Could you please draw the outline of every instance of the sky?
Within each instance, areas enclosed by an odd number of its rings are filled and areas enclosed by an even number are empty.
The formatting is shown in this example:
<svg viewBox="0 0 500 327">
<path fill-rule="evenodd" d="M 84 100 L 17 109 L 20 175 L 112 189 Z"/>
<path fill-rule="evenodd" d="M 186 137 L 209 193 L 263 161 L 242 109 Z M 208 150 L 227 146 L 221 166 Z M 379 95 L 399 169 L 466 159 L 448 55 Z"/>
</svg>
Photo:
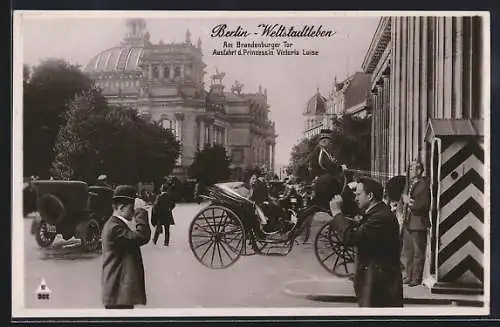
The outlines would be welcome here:
<svg viewBox="0 0 500 327">
<path fill-rule="evenodd" d="M 361 71 L 361 66 L 379 21 L 377 15 L 365 16 L 355 12 L 341 15 L 332 13 L 301 13 L 301 17 L 279 13 L 252 13 L 253 17 L 244 16 L 240 13 L 174 13 L 112 13 L 43 13 L 22 13 L 14 30 L 22 39 L 23 63 L 36 66 L 41 60 L 49 58 L 62 58 L 73 64 L 85 65 L 99 52 L 119 44 L 125 35 L 125 18 L 144 17 L 153 44 L 161 40 L 165 43 L 184 41 L 186 30 L 190 30 L 193 44 L 201 38 L 207 85 L 209 78 L 217 70 L 227 73 L 224 82 L 227 91 L 236 80 L 244 85 L 243 92 L 256 93 L 259 85 L 267 89 L 270 118 L 275 121 L 277 134 L 276 161 L 277 165 L 288 164 L 292 147 L 300 140 L 303 128 L 303 111 L 308 101 L 318 90 L 325 96 L 330 92 L 336 75 L 338 81 L 357 71 Z M 253 36 L 244 39 L 211 37 L 212 29 L 219 24 L 227 24 L 229 28 L 236 29 L 239 25 L 250 32 L 259 31 L 256 25 L 261 24 L 282 24 L 299 28 L 305 25 L 322 25 L 322 30 L 332 30 L 336 34 L 330 38 L 276 38 Z M 211 51 L 222 49 L 223 41 L 281 42 L 285 40 L 294 43 L 292 47 L 300 51 L 304 49 L 318 50 L 319 54 L 314 56 L 214 56 Z M 21 42 L 17 36 L 14 42 Z"/>
</svg>

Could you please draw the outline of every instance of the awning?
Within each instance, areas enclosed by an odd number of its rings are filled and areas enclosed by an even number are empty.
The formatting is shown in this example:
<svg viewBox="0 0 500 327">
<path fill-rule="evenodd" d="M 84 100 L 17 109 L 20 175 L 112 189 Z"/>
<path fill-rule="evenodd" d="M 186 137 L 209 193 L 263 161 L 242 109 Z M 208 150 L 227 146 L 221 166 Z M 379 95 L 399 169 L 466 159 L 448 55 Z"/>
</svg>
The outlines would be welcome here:
<svg viewBox="0 0 500 327">
<path fill-rule="evenodd" d="M 459 137 L 460 136 L 484 136 L 484 119 L 471 120 L 473 119 L 430 119 L 428 123 L 425 138 L 425 140 L 429 142 L 436 137 L 449 136 Z"/>
</svg>

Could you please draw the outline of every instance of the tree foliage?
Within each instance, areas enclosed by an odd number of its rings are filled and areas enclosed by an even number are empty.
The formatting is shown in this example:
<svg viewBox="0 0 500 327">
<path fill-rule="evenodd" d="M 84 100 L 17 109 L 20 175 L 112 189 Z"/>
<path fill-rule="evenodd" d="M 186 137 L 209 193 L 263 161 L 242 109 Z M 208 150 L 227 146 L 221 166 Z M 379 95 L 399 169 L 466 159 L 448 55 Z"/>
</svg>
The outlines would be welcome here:
<svg viewBox="0 0 500 327">
<path fill-rule="evenodd" d="M 362 118 L 345 115 L 333 121 L 332 138 L 334 156 L 343 164 L 351 168 L 363 170 L 370 170 L 370 148 L 371 118 Z M 310 139 L 306 139 L 302 140 L 292 148 L 292 151 L 289 165 L 287 169 L 289 173 L 293 174 L 303 180 L 310 180 L 308 168 L 310 163 L 310 157 L 317 144 L 318 135 Z"/>
<path fill-rule="evenodd" d="M 32 68 L 26 65 L 23 68 L 23 144 L 24 166 L 24 175 L 36 175 L 47 178 L 54 158 L 53 148 L 60 126 L 66 122 L 64 114 L 67 110 L 69 102 L 76 96 L 93 88 L 93 81 L 83 73 L 78 66 L 72 65 L 63 60 L 55 59 L 47 59 L 37 66 Z"/>
<path fill-rule="evenodd" d="M 220 145 L 213 145 L 215 146 L 208 147 L 196 153 L 194 160 L 188 171 L 189 176 L 196 179 L 202 184 L 207 186 L 228 179 L 230 175 L 230 169 L 229 167 L 231 163 L 230 158 L 228 157 L 224 147 Z"/>
<path fill-rule="evenodd" d="M 106 174 L 110 180 L 121 184 L 125 183 L 150 182 L 161 183 L 164 177 L 172 172 L 181 147 L 171 132 L 158 124 L 148 122 L 139 117 L 135 109 L 109 106 L 98 90 L 90 90 L 77 97 L 70 103 L 69 108 L 65 116 L 66 123 L 62 126 L 58 134 L 55 146 L 56 157 L 51 170 L 56 178 L 81 180 L 93 183 L 99 174 Z"/>
</svg>

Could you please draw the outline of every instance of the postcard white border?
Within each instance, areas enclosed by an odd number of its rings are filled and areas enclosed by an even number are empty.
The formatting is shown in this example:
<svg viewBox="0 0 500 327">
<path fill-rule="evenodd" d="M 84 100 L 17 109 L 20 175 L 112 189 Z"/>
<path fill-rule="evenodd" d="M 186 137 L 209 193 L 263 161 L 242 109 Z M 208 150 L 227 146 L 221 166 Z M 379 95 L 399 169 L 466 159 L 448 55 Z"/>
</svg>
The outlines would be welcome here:
<svg viewBox="0 0 500 327">
<path fill-rule="evenodd" d="M 315 11 L 287 12 L 277 11 L 255 12 L 227 11 L 178 11 L 172 12 L 160 11 L 80 11 L 76 14 L 72 11 L 13 11 L 13 121 L 12 160 L 13 174 L 11 187 L 13 192 L 12 201 L 13 214 L 12 227 L 12 318 L 61 318 L 94 317 L 98 318 L 111 317 L 223 317 L 264 316 L 268 317 L 287 316 L 327 316 L 331 317 L 352 316 L 445 316 L 476 316 L 489 314 L 490 298 L 490 239 L 485 237 L 484 258 L 484 284 L 485 288 L 484 307 L 477 308 L 438 306 L 426 308 L 417 308 L 413 307 L 372 309 L 367 308 L 240 308 L 206 309 L 191 308 L 181 309 L 161 309 L 137 308 L 133 310 L 115 312 L 103 309 L 28 309 L 24 307 L 24 229 L 22 217 L 22 169 L 23 165 L 22 140 L 22 81 L 23 53 L 22 16 L 41 16 L 50 19 L 72 15 L 80 17 L 105 18 L 124 18 L 129 17 L 160 18 L 215 18 L 219 17 L 244 18 L 253 17 L 365 17 L 390 16 L 481 16 L 484 20 L 483 41 L 484 57 L 482 68 L 484 73 L 482 81 L 484 90 L 485 134 L 484 147 L 486 152 L 485 161 L 485 218 L 484 223 L 485 235 L 490 236 L 490 116 L 491 101 L 490 86 L 490 69 L 491 65 L 490 40 L 491 28 L 490 13 L 486 11 L 370 11 Z"/>
</svg>

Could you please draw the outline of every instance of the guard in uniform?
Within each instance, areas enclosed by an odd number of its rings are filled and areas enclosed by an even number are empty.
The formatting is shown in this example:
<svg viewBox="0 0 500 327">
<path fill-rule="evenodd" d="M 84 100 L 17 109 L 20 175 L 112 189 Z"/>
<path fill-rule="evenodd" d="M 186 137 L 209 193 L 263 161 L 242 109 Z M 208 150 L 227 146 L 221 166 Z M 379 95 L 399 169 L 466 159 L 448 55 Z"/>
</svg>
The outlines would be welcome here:
<svg viewBox="0 0 500 327">
<path fill-rule="evenodd" d="M 403 226 L 402 230 L 403 236 L 403 252 L 406 275 L 403 282 L 408 284 L 412 287 L 422 284 L 423 271 L 425 260 L 425 253 L 427 241 L 427 231 L 430 226 L 429 212 L 430 204 L 430 189 L 426 180 L 423 176 L 424 168 L 422 163 L 418 161 L 411 162 L 409 173 L 409 183 L 407 187 L 408 192 L 402 195 L 403 211 Z"/>
</svg>

